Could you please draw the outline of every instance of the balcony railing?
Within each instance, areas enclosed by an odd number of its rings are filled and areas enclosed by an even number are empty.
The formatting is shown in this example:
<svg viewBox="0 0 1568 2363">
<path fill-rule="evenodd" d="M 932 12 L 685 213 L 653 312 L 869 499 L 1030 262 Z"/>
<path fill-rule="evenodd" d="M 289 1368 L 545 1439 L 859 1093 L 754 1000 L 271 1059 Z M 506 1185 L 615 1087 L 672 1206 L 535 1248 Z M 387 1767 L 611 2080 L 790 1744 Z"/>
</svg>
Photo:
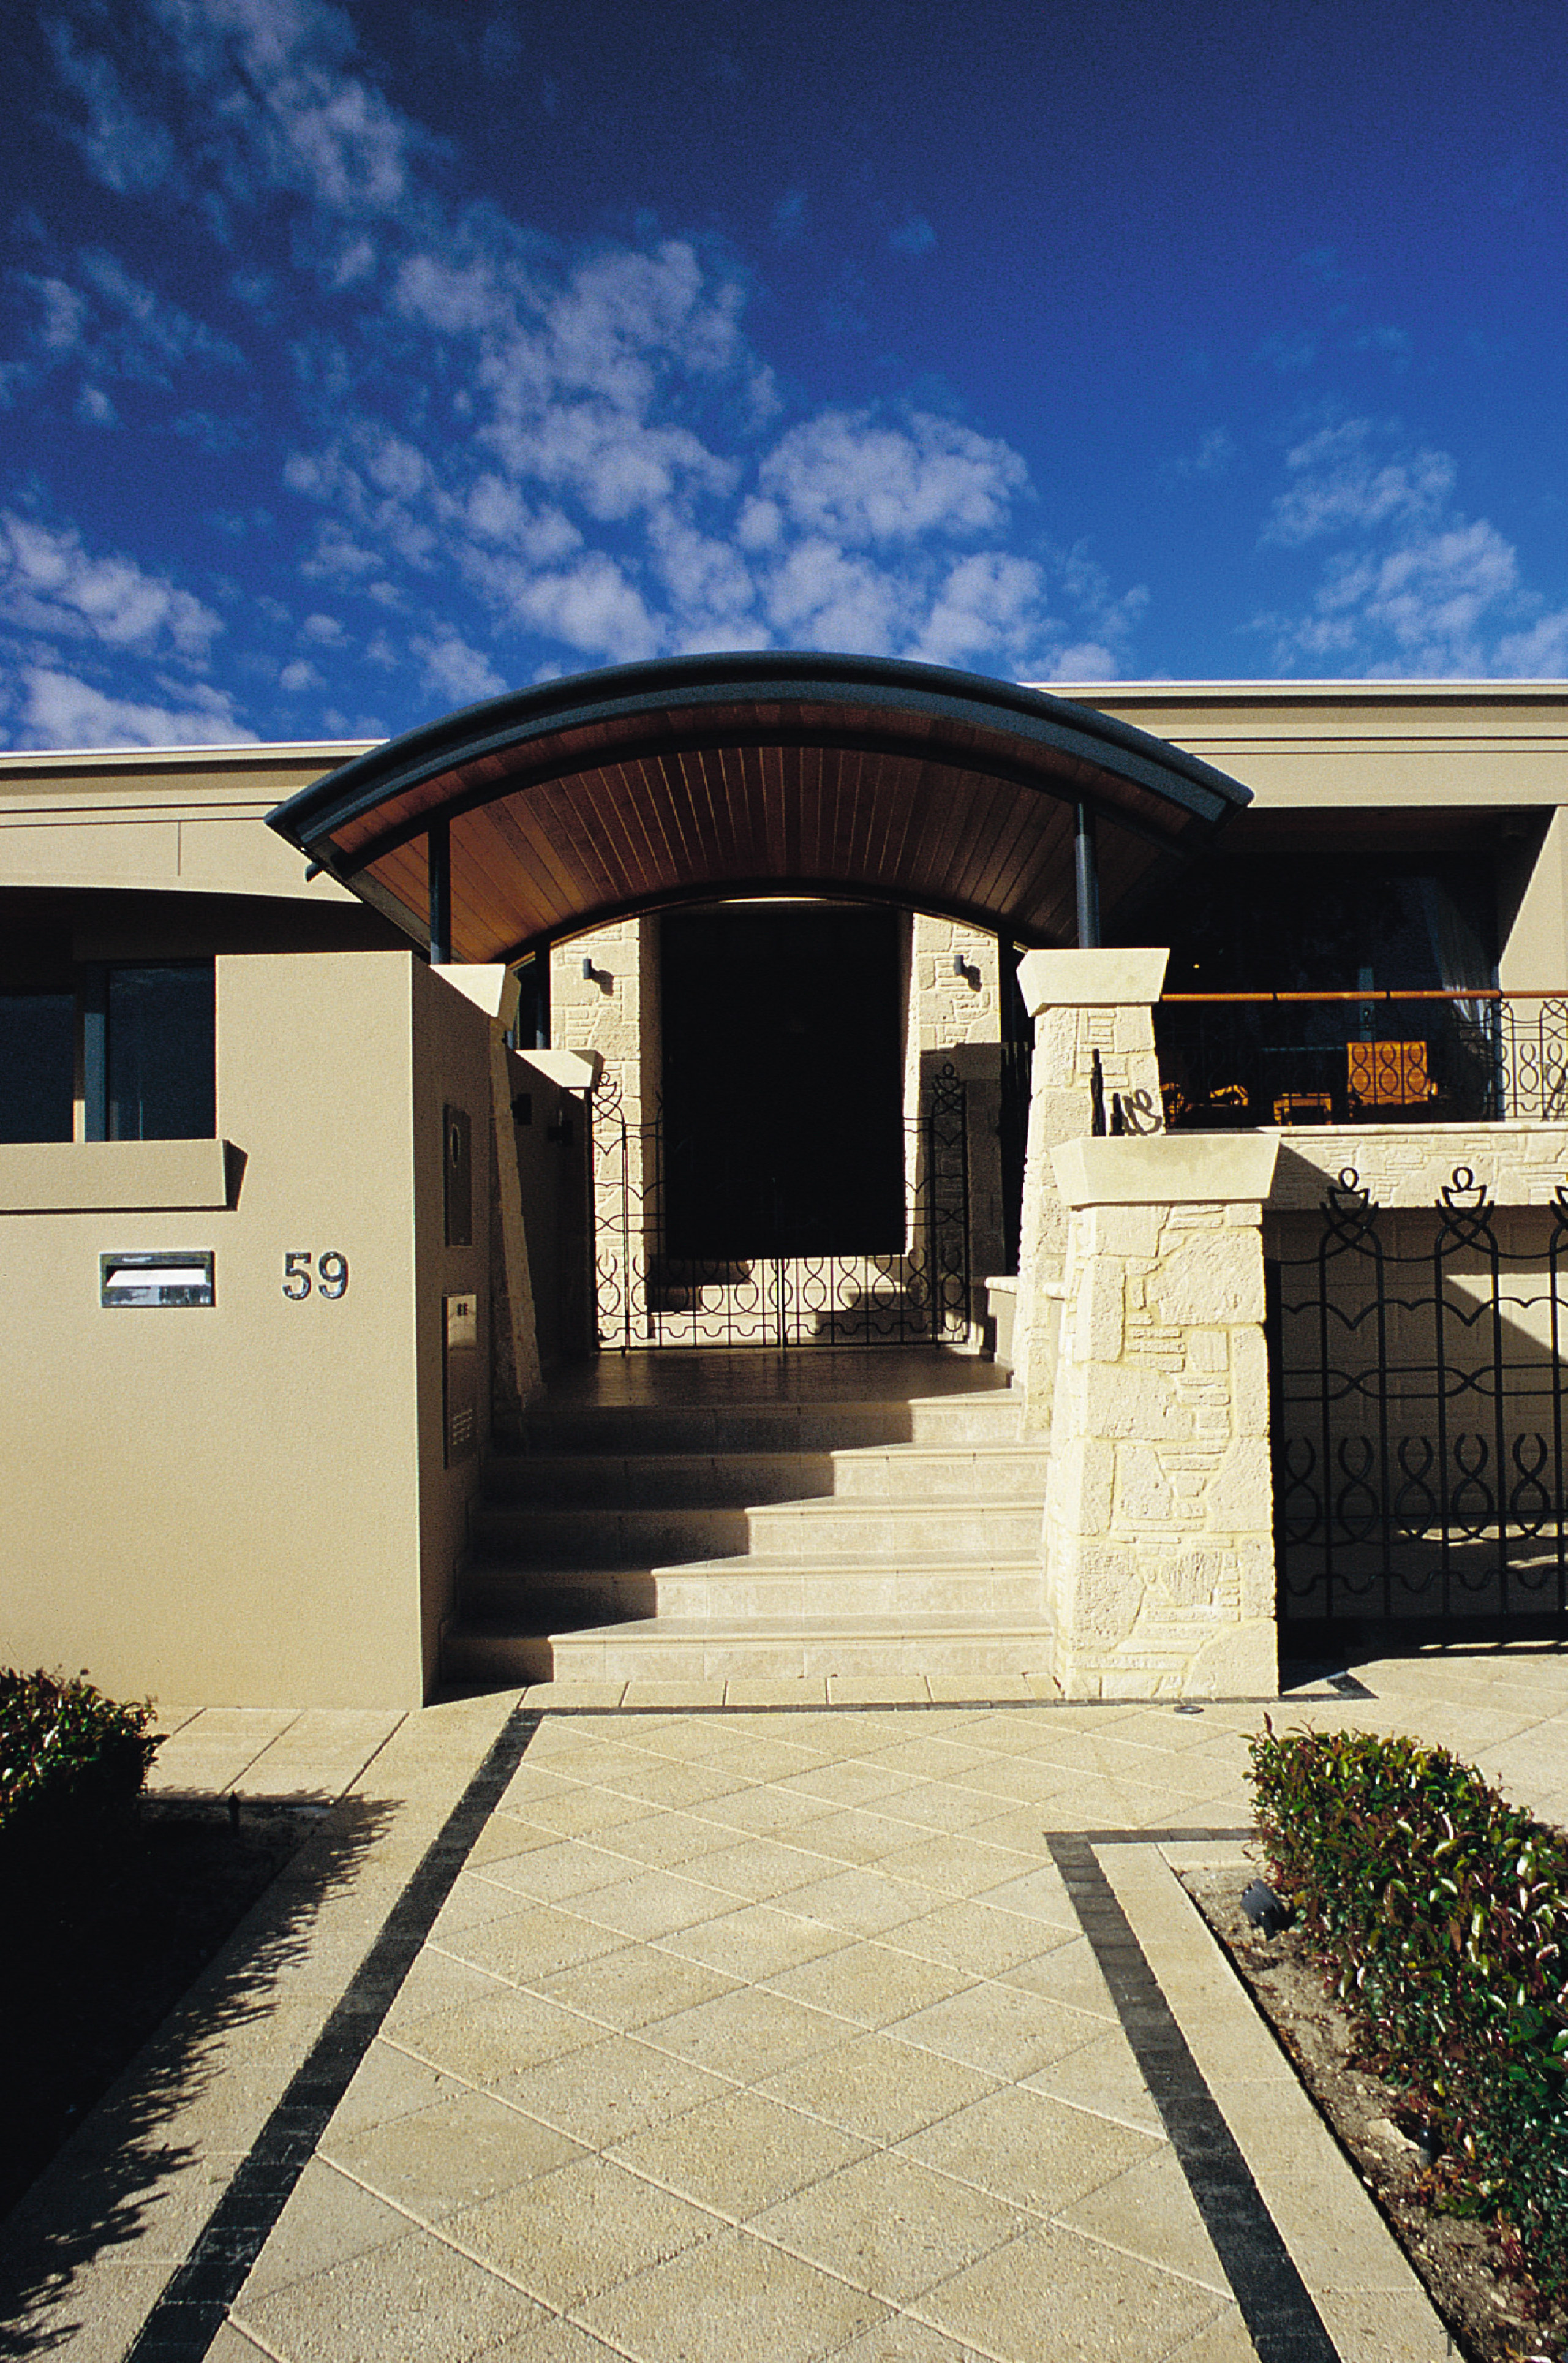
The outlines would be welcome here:
<svg viewBox="0 0 1568 2363">
<path fill-rule="evenodd" d="M 1169 994 L 1153 1012 L 1167 1127 L 1206 1130 L 1273 1126 L 1500 1121 L 1509 1119 L 1568 1122 L 1568 993 L 1475 989 L 1403 992 L 1356 988 L 1338 991 Z"/>
</svg>

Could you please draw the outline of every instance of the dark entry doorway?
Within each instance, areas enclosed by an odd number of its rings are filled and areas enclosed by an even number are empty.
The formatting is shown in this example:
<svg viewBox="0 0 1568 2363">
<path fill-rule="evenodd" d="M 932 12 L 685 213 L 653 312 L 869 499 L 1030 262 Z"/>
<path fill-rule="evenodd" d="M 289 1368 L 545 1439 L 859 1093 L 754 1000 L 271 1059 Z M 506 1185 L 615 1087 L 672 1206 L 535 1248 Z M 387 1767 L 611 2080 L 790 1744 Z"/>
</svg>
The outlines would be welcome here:
<svg viewBox="0 0 1568 2363">
<path fill-rule="evenodd" d="M 662 930 L 665 1251 L 676 1257 L 730 1259 L 898 1253 L 906 1226 L 902 1092 L 903 986 L 899 919 L 894 912 L 755 905 L 665 917 Z"/>
</svg>

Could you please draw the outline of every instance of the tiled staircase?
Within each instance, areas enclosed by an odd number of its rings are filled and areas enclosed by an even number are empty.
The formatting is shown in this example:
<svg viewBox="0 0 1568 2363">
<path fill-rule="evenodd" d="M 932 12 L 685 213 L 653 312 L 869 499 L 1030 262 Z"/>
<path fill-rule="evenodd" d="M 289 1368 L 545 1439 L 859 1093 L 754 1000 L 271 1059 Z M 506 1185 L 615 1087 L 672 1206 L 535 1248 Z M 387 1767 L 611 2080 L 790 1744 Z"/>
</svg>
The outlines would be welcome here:
<svg viewBox="0 0 1568 2363">
<path fill-rule="evenodd" d="M 521 1449 L 492 1457 L 475 1520 L 459 1615 L 446 1640 L 445 1670 L 452 1681 L 1040 1673 L 1049 1662 L 1040 1549 L 1045 1453 L 1020 1437 L 1020 1404 L 989 1364 L 928 1354 L 846 1356 L 807 1349 L 782 1363 L 774 1388 L 755 1358 L 690 1357 L 676 1370 L 680 1399 L 624 1384 L 625 1363 L 608 1366 L 624 1381 L 608 1401 L 584 1387 L 550 1396 L 528 1420 Z"/>
</svg>

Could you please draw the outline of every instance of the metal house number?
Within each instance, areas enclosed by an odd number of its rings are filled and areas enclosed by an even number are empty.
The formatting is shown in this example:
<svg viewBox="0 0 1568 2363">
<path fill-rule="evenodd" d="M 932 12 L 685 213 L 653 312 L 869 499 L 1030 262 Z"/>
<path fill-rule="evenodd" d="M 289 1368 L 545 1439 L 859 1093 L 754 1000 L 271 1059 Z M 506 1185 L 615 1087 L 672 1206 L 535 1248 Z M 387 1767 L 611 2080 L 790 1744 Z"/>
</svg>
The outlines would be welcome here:
<svg viewBox="0 0 1568 2363">
<path fill-rule="evenodd" d="M 348 1258 L 339 1250 L 326 1250 L 315 1258 L 315 1273 L 313 1281 L 311 1251 L 286 1251 L 284 1256 L 283 1294 L 291 1302 L 303 1302 L 312 1293 L 313 1284 L 321 1297 L 333 1302 L 347 1294 L 350 1274 Z"/>
</svg>

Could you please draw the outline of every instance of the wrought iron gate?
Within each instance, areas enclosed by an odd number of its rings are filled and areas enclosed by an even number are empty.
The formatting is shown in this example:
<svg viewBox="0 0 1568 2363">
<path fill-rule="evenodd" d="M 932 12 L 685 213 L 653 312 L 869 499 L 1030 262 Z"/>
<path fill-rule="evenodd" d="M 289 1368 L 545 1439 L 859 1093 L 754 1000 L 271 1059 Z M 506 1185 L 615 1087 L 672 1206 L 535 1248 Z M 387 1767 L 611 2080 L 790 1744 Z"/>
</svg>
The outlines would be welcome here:
<svg viewBox="0 0 1568 2363">
<path fill-rule="evenodd" d="M 602 1351 L 652 1346 L 889 1346 L 916 1343 L 961 1343 L 968 1339 L 971 1299 L 967 1107 L 964 1083 L 950 1066 L 929 1082 L 919 1116 L 905 1125 L 906 1234 L 902 1248 L 886 1252 L 704 1259 L 669 1254 L 665 1242 L 663 1117 L 640 1125 L 629 1119 L 616 1079 L 607 1077 L 591 1096 L 597 1339 Z"/>
<path fill-rule="evenodd" d="M 1458 1638 L 1568 1631 L 1562 1353 L 1568 1343 L 1568 1193 L 1560 1189 L 1551 1207 L 1498 1213 L 1469 1169 L 1459 1167 L 1433 1210 L 1395 1213 L 1376 1207 L 1349 1168 L 1327 1194 L 1309 1251 L 1271 1259 L 1269 1323 L 1276 1559 L 1280 1623 L 1294 1629 L 1369 1621 Z"/>
</svg>

